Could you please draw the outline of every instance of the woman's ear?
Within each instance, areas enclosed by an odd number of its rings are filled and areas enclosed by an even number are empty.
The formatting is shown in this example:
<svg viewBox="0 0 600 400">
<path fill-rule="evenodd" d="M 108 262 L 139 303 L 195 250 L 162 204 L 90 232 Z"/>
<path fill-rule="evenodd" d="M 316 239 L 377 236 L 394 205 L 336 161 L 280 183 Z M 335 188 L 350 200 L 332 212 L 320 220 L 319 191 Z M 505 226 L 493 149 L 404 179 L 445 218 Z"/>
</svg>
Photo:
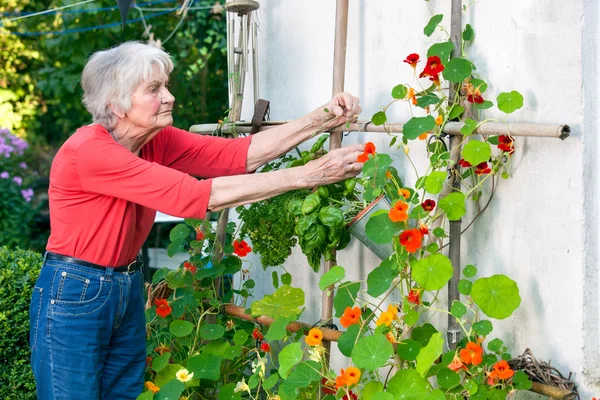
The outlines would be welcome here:
<svg viewBox="0 0 600 400">
<path fill-rule="evenodd" d="M 107 105 L 114 114 L 119 118 L 124 118 L 126 114 L 118 109 L 118 108 L 109 103 Z"/>
</svg>

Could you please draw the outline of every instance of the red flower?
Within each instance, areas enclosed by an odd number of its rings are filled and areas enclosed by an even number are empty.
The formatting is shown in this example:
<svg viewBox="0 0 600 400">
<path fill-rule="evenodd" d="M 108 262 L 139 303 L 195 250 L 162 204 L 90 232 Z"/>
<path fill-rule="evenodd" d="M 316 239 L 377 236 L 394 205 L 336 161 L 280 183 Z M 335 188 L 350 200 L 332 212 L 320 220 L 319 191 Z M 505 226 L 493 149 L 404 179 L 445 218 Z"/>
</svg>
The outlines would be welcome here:
<svg viewBox="0 0 600 400">
<path fill-rule="evenodd" d="M 422 236 L 419 229 L 413 229 L 402 232 L 399 238 L 400 244 L 404 246 L 408 252 L 412 253 L 417 251 L 421 247 L 422 243 Z"/>
<path fill-rule="evenodd" d="M 205 236 L 205 235 L 202 231 L 198 231 L 196 235 L 196 241 L 199 241 L 204 240 Z"/>
<path fill-rule="evenodd" d="M 358 156 L 357 161 L 362 163 L 366 162 L 369 158 L 369 154 L 375 156 L 376 148 L 374 144 L 375 143 L 370 142 L 366 143 L 364 153 Z"/>
<path fill-rule="evenodd" d="M 264 342 L 261 345 L 261 350 L 265 352 L 269 352 L 271 349 L 270 345 L 268 343 Z"/>
<path fill-rule="evenodd" d="M 418 54 L 414 53 L 408 55 L 404 62 L 409 64 L 410 65 L 414 68 L 416 68 L 416 64 L 418 63 L 420 58 Z"/>
<path fill-rule="evenodd" d="M 439 74 L 444 70 L 444 66 L 441 62 L 440 58 L 437 56 L 432 56 L 428 58 L 427 63 L 423 71 L 419 76 L 421 78 L 428 76 L 431 77 L 430 80 L 439 82 Z"/>
<path fill-rule="evenodd" d="M 257 329 L 259 328 L 255 328 L 253 331 L 252 335 L 255 340 L 262 341 L 264 338 L 263 334 Z"/>
<path fill-rule="evenodd" d="M 349 391 L 348 394 L 344 395 L 342 398 L 342 400 L 358 400 L 358 396 L 354 393 L 351 391 Z"/>
<path fill-rule="evenodd" d="M 244 257 L 245 256 L 252 251 L 252 248 L 248 246 L 248 245 L 243 239 L 240 243 L 240 241 L 235 240 L 233 243 L 234 249 L 234 253 L 240 257 Z"/>
<path fill-rule="evenodd" d="M 156 314 L 164 318 L 165 318 L 172 312 L 172 308 L 169 305 L 168 301 L 165 299 L 155 299 L 156 310 Z"/>
<path fill-rule="evenodd" d="M 421 303 L 420 294 L 421 291 L 418 289 L 411 289 L 407 297 L 407 301 L 414 304 L 418 305 Z"/>
<path fill-rule="evenodd" d="M 148 356 L 146 358 L 146 366 L 151 366 L 152 361 L 152 357 Z"/>
<path fill-rule="evenodd" d="M 489 166 L 487 162 L 482 162 L 475 167 L 475 172 L 477 175 L 481 175 L 488 174 L 491 172 L 491 168 Z"/>
<path fill-rule="evenodd" d="M 472 103 L 481 104 L 485 101 L 484 100 L 482 96 L 477 94 L 470 94 L 468 95 L 467 96 L 467 100 Z"/>
<path fill-rule="evenodd" d="M 478 344 L 474 342 L 468 342 L 465 349 L 461 349 L 459 353 L 460 359 L 467 365 L 471 365 L 471 364 L 475 366 L 481 364 L 483 360 L 483 351 L 482 347 Z"/>
<path fill-rule="evenodd" d="M 186 261 L 183 265 L 185 270 L 188 271 L 189 271 L 193 274 L 195 274 L 197 270 L 197 268 L 191 263 Z"/>
<path fill-rule="evenodd" d="M 472 165 L 468 162 L 461 158 L 458 163 L 459 163 L 460 166 L 466 168 L 472 167 Z"/>
<path fill-rule="evenodd" d="M 426 235 L 429 233 L 427 226 L 423 225 L 420 226 L 420 231 L 421 235 L 425 236 Z"/>
<path fill-rule="evenodd" d="M 337 389 L 335 387 L 335 382 L 324 377 L 321 380 L 321 382 L 322 390 L 324 394 L 335 394 L 337 393 Z"/>
<path fill-rule="evenodd" d="M 513 140 L 510 136 L 506 135 L 502 135 L 498 137 L 499 144 L 497 146 L 500 150 L 509 154 L 513 154 L 515 150 L 513 144 Z"/>
<path fill-rule="evenodd" d="M 435 209 L 436 203 L 435 201 L 431 199 L 426 199 L 421 205 L 424 210 L 428 212 L 429 212 Z"/>
</svg>

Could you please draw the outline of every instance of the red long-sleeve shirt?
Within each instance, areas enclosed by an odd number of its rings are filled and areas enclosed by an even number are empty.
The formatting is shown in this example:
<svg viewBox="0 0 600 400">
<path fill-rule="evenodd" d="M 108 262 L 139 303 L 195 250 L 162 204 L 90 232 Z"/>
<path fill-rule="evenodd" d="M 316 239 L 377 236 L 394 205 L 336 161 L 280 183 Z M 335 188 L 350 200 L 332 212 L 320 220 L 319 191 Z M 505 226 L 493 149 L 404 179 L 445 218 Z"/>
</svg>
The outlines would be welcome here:
<svg viewBox="0 0 600 400">
<path fill-rule="evenodd" d="M 198 180 L 189 175 L 206 178 L 246 173 L 246 161 L 251 138 L 229 139 L 197 135 L 172 127 L 164 128 L 135 155 L 114 140 L 107 130 L 100 125 L 95 124 L 81 128 L 63 144 L 53 161 L 50 174 L 49 198 L 51 233 L 47 246 L 48 251 L 77 258 L 100 265 L 113 267 L 130 263 L 136 257 L 151 229 L 157 210 L 177 217 L 205 218 L 213 179 Z"/>
</svg>

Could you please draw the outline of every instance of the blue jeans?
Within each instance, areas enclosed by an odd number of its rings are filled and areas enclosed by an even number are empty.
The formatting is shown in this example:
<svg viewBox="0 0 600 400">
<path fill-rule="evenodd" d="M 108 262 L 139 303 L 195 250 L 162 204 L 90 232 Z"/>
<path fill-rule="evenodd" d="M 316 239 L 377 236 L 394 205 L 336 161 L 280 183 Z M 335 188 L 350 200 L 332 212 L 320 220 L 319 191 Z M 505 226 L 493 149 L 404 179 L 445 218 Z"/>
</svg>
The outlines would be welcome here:
<svg viewBox="0 0 600 400">
<path fill-rule="evenodd" d="M 98 399 L 107 400 L 134 399 L 143 391 L 146 350 L 145 318 L 142 274 L 140 270 L 132 273 L 118 273 L 110 269 L 102 270 L 51 260 L 45 260 L 33 292 L 30 310 L 30 333 L 31 363 L 37 387 L 38 400 L 94 400 Z"/>
</svg>

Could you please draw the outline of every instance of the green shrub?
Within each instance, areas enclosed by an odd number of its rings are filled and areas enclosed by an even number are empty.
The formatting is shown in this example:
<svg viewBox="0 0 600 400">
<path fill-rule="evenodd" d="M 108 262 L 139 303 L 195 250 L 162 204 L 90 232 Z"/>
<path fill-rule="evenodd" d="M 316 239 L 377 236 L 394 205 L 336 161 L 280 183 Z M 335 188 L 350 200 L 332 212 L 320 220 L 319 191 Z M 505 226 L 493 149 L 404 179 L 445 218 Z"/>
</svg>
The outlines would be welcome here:
<svg viewBox="0 0 600 400">
<path fill-rule="evenodd" d="M 30 366 L 29 331 L 29 308 L 32 290 L 39 273 L 43 258 L 41 254 L 16 248 L 12 249 L 0 246 L 0 350 L 0 398 L 20 400 L 36 399 L 34 378 Z"/>
</svg>

